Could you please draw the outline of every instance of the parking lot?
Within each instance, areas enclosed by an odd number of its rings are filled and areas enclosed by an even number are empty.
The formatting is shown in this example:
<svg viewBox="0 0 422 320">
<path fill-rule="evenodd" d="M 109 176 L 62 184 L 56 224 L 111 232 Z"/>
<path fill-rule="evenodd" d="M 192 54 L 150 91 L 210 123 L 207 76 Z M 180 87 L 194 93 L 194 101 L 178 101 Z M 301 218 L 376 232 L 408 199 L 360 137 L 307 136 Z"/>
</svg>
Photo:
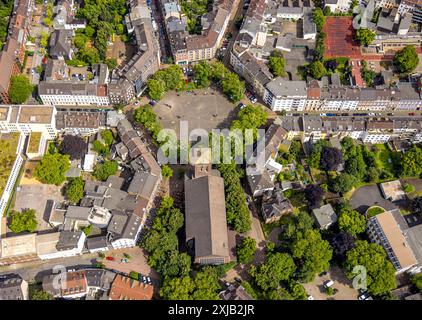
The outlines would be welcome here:
<svg viewBox="0 0 422 320">
<path fill-rule="evenodd" d="M 63 201 L 65 199 L 61 193 L 60 187 L 54 185 L 38 184 L 29 184 L 25 185 L 21 185 L 17 188 L 14 209 L 19 211 L 28 208 L 35 209 L 37 214 L 38 227 L 38 231 L 48 230 L 52 228 L 48 223 L 48 214 L 49 213 L 45 212 L 46 208 L 46 202 L 50 199 L 57 202 Z"/>
<path fill-rule="evenodd" d="M 215 128 L 226 128 L 234 117 L 237 111 L 234 104 L 229 101 L 218 91 L 213 89 L 208 88 L 206 89 L 196 89 L 192 92 L 181 92 L 179 95 L 174 92 L 170 92 L 154 106 L 154 110 L 158 117 L 164 128 L 173 129 L 179 136 L 180 121 L 188 121 L 188 127 L 189 131 L 196 128 L 201 128 L 209 131 Z"/>
<path fill-rule="evenodd" d="M 378 186 L 379 185 L 370 185 L 368 186 L 364 186 L 355 191 L 350 200 L 350 205 L 355 209 L 361 213 L 364 214 L 368 208 L 374 205 L 380 206 L 387 210 L 391 210 L 399 208 L 397 205 L 388 200 L 384 199 Z"/>
<path fill-rule="evenodd" d="M 325 275 L 317 276 L 314 281 L 304 284 L 307 294 L 311 296 L 316 300 L 357 300 L 358 295 L 358 291 L 352 287 L 352 281 L 349 280 L 341 269 L 337 267 L 332 267 L 329 272 Z M 335 283 L 332 286 L 333 289 L 337 289 L 337 292 L 335 294 L 330 296 L 325 293 L 324 282 L 329 281 L 327 280 L 331 280 Z"/>
</svg>

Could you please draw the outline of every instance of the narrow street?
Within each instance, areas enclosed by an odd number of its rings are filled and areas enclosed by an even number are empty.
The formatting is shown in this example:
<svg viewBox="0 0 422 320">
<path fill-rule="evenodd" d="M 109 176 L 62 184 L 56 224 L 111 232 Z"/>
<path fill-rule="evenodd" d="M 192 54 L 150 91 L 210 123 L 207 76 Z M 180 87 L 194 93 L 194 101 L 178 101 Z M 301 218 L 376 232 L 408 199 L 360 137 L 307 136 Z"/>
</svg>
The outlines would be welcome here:
<svg viewBox="0 0 422 320">
<path fill-rule="evenodd" d="M 239 0 L 237 3 L 236 13 L 234 17 L 229 23 L 229 25 L 227 29 L 226 34 L 230 33 L 232 36 L 227 47 L 224 54 L 223 63 L 228 67 L 230 67 L 230 53 L 237 37 L 239 30 L 236 26 L 236 22 L 238 18 L 243 16 L 246 13 L 247 9 L 244 9 L 244 0 Z"/>
</svg>

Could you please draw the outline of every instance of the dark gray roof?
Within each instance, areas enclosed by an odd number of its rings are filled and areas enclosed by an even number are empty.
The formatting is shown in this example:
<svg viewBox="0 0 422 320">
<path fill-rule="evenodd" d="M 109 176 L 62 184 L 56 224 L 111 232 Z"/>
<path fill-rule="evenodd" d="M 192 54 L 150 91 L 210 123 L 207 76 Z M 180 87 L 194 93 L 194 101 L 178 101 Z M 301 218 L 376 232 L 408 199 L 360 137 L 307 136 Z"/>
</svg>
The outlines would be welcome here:
<svg viewBox="0 0 422 320">
<path fill-rule="evenodd" d="M 83 233 L 82 231 L 61 231 L 60 233 L 59 240 L 56 245 L 56 249 L 60 251 L 64 250 L 68 250 L 76 248 L 81 237 Z"/>
<path fill-rule="evenodd" d="M 134 214 L 128 214 L 117 210 L 113 210 L 112 213 L 113 215 L 107 229 L 108 233 L 112 235 L 113 240 L 118 240 L 116 239 L 122 238 L 135 239 L 136 235 L 141 223 L 141 218 Z"/>
<path fill-rule="evenodd" d="M 313 211 L 312 211 L 315 218 L 319 227 L 323 227 L 328 225 L 337 221 L 337 216 L 332 207 L 330 204 L 327 204 L 320 207 L 321 208 L 313 209 Z"/>
<path fill-rule="evenodd" d="M 83 221 L 87 221 L 88 219 L 89 214 L 91 210 L 91 208 L 85 207 L 73 206 L 69 206 L 67 209 L 65 216 L 66 219 L 70 219 Z"/>
<path fill-rule="evenodd" d="M 8 275 L 4 275 L 0 276 L 0 300 L 23 300 L 24 298 L 27 294 L 22 291 L 22 285 L 23 279 L 17 274 L 6 274 Z"/>
<path fill-rule="evenodd" d="M 107 237 L 105 236 L 101 236 L 97 237 L 93 237 L 87 238 L 86 245 L 88 249 L 88 250 L 92 250 L 101 248 L 105 248 L 108 246 Z"/>
<path fill-rule="evenodd" d="M 66 59 L 70 59 L 70 55 L 72 48 L 72 36 L 73 32 L 70 30 L 66 30 L 62 29 L 60 30 L 56 30 L 51 34 L 49 44 L 49 55 L 55 58 L 62 56 Z"/>
<path fill-rule="evenodd" d="M 149 173 L 150 172 L 136 172 L 132 180 L 128 189 L 128 193 L 135 194 L 136 194 L 147 199 L 151 198 L 152 195 L 155 189 L 155 187 L 158 181 L 158 177 Z"/>
<path fill-rule="evenodd" d="M 214 256 L 222 257 L 230 259 L 226 217 L 224 186 L 224 180 L 220 177 L 211 175 L 185 180 L 185 201 L 186 241 L 194 239 L 195 258 Z"/>
<path fill-rule="evenodd" d="M 264 169 L 261 174 L 248 174 L 247 176 L 247 180 L 252 192 L 254 193 L 263 190 L 267 189 L 271 189 L 274 187 L 274 183 L 271 179 L 267 170 Z"/>
</svg>

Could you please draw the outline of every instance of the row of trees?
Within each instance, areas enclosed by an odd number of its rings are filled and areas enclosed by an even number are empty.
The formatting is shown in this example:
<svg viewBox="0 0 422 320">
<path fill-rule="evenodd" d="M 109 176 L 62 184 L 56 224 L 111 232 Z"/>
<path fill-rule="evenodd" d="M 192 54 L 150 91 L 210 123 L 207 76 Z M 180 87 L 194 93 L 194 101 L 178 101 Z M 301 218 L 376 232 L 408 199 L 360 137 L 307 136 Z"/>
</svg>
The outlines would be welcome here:
<svg viewBox="0 0 422 320">
<path fill-rule="evenodd" d="M 182 70 L 179 65 L 171 65 L 170 67 L 157 71 L 153 76 L 147 83 L 148 94 L 151 99 L 156 100 L 160 100 L 164 95 L 166 91 L 173 90 L 179 90 L 183 88 L 184 84 L 184 78 Z"/>
<path fill-rule="evenodd" d="M 142 106 L 135 110 L 134 115 L 134 120 L 138 123 L 143 125 L 148 131 L 153 139 L 157 142 L 157 138 L 160 131 L 163 129 L 160 122 L 158 121 L 156 113 L 153 110 L 151 106 L 147 105 L 143 106 Z"/>
<path fill-rule="evenodd" d="M 224 66 L 221 62 L 217 61 L 210 63 L 206 61 L 201 61 L 200 63 L 194 66 L 194 75 L 196 86 L 200 88 L 204 88 L 209 86 L 213 82 L 221 87 L 223 92 L 231 101 L 236 102 L 242 99 L 245 89 L 245 85 L 243 81 L 241 81 L 237 74 L 230 71 Z"/>
</svg>

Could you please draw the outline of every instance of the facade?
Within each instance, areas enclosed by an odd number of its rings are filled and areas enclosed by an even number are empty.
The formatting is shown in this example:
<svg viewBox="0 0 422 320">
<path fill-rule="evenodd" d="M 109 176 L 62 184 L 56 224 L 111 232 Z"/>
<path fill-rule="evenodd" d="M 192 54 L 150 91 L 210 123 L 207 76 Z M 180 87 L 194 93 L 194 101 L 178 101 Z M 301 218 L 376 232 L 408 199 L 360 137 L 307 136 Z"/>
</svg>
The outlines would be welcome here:
<svg viewBox="0 0 422 320">
<path fill-rule="evenodd" d="M 28 294 L 29 292 L 28 287 L 28 283 L 24 280 L 17 274 L 9 274 L 3 275 L 0 279 L 0 300 L 28 300 Z"/>
</svg>

